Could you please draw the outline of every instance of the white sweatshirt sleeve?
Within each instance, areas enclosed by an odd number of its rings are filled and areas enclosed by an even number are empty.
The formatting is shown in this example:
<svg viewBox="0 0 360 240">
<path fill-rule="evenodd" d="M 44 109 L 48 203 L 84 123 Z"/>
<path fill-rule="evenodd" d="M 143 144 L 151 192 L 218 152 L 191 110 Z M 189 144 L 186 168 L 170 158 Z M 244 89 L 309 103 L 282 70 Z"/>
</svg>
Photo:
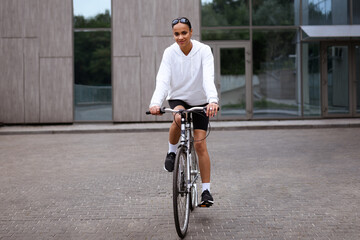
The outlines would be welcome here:
<svg viewBox="0 0 360 240">
<path fill-rule="evenodd" d="M 156 87 L 151 100 L 150 105 L 149 107 L 156 106 L 161 106 L 166 97 L 167 97 L 170 86 L 171 74 L 171 68 L 169 63 L 170 59 L 169 52 L 167 49 L 164 52 L 163 56 L 158 73 L 156 79 Z"/>
<path fill-rule="evenodd" d="M 208 103 L 218 103 L 218 96 L 216 87 L 214 81 L 214 59 L 213 55 L 209 46 L 205 46 L 203 51 L 202 52 L 203 82 L 203 87 L 205 91 Z"/>
</svg>

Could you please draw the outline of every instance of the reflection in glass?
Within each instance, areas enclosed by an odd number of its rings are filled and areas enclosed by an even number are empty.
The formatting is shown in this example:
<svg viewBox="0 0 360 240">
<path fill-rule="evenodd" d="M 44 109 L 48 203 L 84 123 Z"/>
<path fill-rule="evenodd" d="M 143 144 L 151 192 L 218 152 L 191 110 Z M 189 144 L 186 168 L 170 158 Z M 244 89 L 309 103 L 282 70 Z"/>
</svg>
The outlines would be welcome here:
<svg viewBox="0 0 360 240">
<path fill-rule="evenodd" d="M 220 62 L 221 102 L 221 115 L 246 115 L 246 89 L 245 66 L 245 48 L 221 48 L 220 51 Z"/>
<path fill-rule="evenodd" d="M 254 117 L 292 117 L 301 115 L 300 106 L 300 102 L 298 78 L 296 69 L 297 59 L 297 30 L 254 30 L 253 35 L 253 81 Z"/>
<path fill-rule="evenodd" d="M 253 0 L 252 6 L 253 10 L 253 25 L 261 26 L 276 25 L 295 25 L 295 20 L 294 13 L 294 9 L 299 7 L 294 5 L 294 0 Z"/>
<path fill-rule="evenodd" d="M 74 0 L 74 28 L 107 28 L 111 27 L 111 0 L 101 0 L 103 1 L 95 0 Z"/>
<path fill-rule="evenodd" d="M 201 8 L 202 26 L 207 27 L 230 26 L 249 26 L 249 0 L 229 0 L 225 1 L 221 0 L 201 0 L 202 7 Z"/>
<path fill-rule="evenodd" d="M 348 46 L 332 46 L 327 48 L 327 74 L 328 96 L 328 114 L 340 114 L 349 113 L 349 84 L 348 61 Z"/>
<path fill-rule="evenodd" d="M 112 120 L 112 103 L 111 70 L 111 32 L 75 32 L 74 37 L 74 42 L 75 86 L 75 120 Z"/>
<path fill-rule="evenodd" d="M 358 67 L 356 67 L 355 72 L 356 70 L 355 76 L 355 80 L 357 85 L 356 87 L 357 105 L 356 103 L 357 109 L 357 113 L 360 113 L 360 68 Z M 358 45 L 359 46 L 355 46 L 355 66 L 360 66 L 360 46 Z"/>
<path fill-rule="evenodd" d="M 202 40 L 248 40 L 250 39 L 250 35 L 249 30 L 245 29 L 202 29 L 201 34 Z"/>
<path fill-rule="evenodd" d="M 321 116 L 321 93 L 320 95 L 321 88 L 320 81 L 321 83 L 320 74 L 320 47 L 319 43 L 303 43 L 302 48 L 302 62 L 303 84 L 303 106 L 304 116 Z"/>
<path fill-rule="evenodd" d="M 303 21 L 303 25 L 335 25 L 350 24 L 350 0 L 341 0 L 336 1 L 330 0 L 303 0 L 302 3 Z"/>
<path fill-rule="evenodd" d="M 353 24 L 360 24 L 360 1 L 353 0 L 355 1 L 352 2 L 353 14 Z"/>
</svg>

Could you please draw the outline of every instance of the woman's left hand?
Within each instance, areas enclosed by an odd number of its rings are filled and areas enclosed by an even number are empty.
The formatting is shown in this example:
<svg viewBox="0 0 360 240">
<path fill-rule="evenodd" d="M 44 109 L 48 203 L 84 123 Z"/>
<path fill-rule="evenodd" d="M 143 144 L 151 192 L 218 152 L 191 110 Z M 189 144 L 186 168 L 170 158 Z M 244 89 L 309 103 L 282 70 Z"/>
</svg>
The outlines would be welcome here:
<svg viewBox="0 0 360 240">
<path fill-rule="evenodd" d="M 206 114 L 208 117 L 213 117 L 217 115 L 218 109 L 219 108 L 217 103 L 211 103 L 207 105 L 207 109 Z"/>
</svg>

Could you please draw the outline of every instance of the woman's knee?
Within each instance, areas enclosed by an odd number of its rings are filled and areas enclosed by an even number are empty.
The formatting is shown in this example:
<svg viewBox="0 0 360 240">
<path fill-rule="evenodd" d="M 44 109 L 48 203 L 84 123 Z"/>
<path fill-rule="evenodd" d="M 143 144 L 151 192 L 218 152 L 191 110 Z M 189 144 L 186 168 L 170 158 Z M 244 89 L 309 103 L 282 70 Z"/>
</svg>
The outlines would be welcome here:
<svg viewBox="0 0 360 240">
<path fill-rule="evenodd" d="M 173 124 L 177 124 L 175 125 L 179 126 L 181 125 L 181 118 L 180 114 L 175 114 L 173 122 Z"/>
<path fill-rule="evenodd" d="M 175 125 L 180 126 L 181 122 L 181 115 L 179 114 L 174 114 L 174 117 L 173 124 L 177 124 Z M 175 107 L 174 110 L 185 109 L 183 106 L 179 105 Z"/>
<path fill-rule="evenodd" d="M 196 150 L 197 154 L 202 154 L 207 152 L 207 149 L 206 142 L 202 141 L 198 141 L 200 142 L 195 142 L 194 146 Z"/>
</svg>

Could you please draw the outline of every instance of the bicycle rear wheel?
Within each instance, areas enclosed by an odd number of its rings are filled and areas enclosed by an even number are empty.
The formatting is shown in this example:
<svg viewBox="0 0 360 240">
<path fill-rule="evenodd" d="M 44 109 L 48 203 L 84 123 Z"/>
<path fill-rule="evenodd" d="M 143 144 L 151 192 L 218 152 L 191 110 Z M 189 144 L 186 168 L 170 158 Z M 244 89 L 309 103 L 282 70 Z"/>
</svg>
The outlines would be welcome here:
<svg viewBox="0 0 360 240">
<path fill-rule="evenodd" d="M 187 190 L 187 156 L 185 147 L 179 148 L 176 156 L 174 169 L 173 176 L 173 203 L 174 217 L 176 230 L 180 238 L 184 238 L 186 234 L 188 228 L 190 207 L 190 195 Z"/>
</svg>

